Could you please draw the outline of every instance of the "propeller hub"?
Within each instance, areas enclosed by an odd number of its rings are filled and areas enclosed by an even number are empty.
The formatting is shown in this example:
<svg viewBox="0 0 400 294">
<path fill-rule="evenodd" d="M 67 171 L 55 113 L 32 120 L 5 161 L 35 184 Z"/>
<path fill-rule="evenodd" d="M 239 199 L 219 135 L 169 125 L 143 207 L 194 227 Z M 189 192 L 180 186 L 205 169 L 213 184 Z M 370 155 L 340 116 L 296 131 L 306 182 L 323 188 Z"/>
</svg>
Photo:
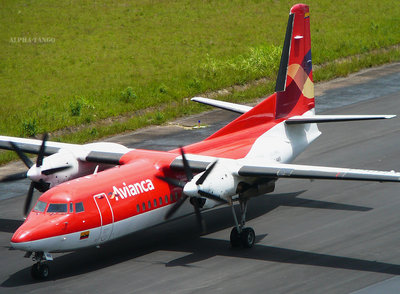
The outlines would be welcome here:
<svg viewBox="0 0 400 294">
<path fill-rule="evenodd" d="M 200 197 L 200 195 L 198 193 L 198 187 L 195 182 L 196 181 L 188 181 L 190 182 L 186 183 L 183 189 L 183 193 L 190 197 Z"/>
<path fill-rule="evenodd" d="M 39 180 L 43 178 L 43 176 L 41 172 L 41 167 L 36 167 L 38 166 L 34 165 L 27 171 L 27 177 L 33 181 L 34 182 L 38 182 Z"/>
</svg>

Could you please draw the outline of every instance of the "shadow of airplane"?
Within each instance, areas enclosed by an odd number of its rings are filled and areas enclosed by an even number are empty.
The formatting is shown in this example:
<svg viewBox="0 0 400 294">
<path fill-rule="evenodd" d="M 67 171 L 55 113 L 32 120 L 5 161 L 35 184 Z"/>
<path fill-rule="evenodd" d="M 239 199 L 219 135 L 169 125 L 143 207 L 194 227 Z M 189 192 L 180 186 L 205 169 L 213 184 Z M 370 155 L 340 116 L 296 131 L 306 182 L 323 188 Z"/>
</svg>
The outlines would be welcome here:
<svg viewBox="0 0 400 294">
<path fill-rule="evenodd" d="M 296 264 L 300 264 L 392 274 L 396 275 L 400 274 L 400 265 L 338 256 L 256 244 L 251 250 L 239 250 L 230 248 L 230 241 L 213 239 L 206 236 L 200 237 L 193 228 L 196 223 L 193 215 L 179 219 L 139 232 L 102 245 L 99 249 L 89 248 L 66 254 L 55 258 L 51 265 L 52 271 L 52 276 L 54 280 L 67 278 L 91 272 L 130 260 L 139 258 L 148 254 L 159 251 L 188 252 L 186 256 L 172 260 L 164 265 L 168 267 L 175 267 L 179 266 L 192 267 L 196 262 L 206 260 L 215 256 L 224 256 Z M 293 192 L 295 193 L 274 194 L 270 196 L 258 197 L 249 202 L 248 220 L 254 219 L 282 205 L 316 208 L 348 210 L 361 212 L 371 210 L 371 208 L 298 198 L 296 197 L 306 191 Z M 209 234 L 232 227 L 233 221 L 230 207 L 224 206 L 204 212 L 204 217 L 207 222 Z M 12 274 L 0 287 L 14 287 L 36 283 L 30 276 L 30 266 Z M 268 235 L 257 235 L 258 242 Z"/>
<path fill-rule="evenodd" d="M 12 233 L 16 231 L 22 224 L 24 222 L 23 220 L 19 220 L 9 219 L 0 218 L 0 232 Z"/>
</svg>

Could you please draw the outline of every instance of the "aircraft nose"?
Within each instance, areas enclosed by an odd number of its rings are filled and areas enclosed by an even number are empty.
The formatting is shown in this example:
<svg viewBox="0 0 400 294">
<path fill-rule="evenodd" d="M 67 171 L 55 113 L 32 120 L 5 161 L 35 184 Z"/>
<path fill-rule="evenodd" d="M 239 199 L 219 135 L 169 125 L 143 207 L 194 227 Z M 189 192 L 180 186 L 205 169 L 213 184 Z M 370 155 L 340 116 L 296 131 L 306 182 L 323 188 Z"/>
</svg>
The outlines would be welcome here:
<svg viewBox="0 0 400 294">
<path fill-rule="evenodd" d="M 28 251 L 46 251 L 45 248 L 48 244 L 48 241 L 50 238 L 62 235 L 66 233 L 66 224 L 68 217 L 65 215 L 56 216 L 52 215 L 33 214 L 28 217 L 25 223 L 21 225 L 13 235 L 10 242 L 12 247 L 19 250 Z"/>
<path fill-rule="evenodd" d="M 29 231 L 19 228 L 13 235 L 10 242 L 12 247 L 19 250 L 27 251 L 31 251 L 30 241 L 32 240 L 32 235 Z"/>
<path fill-rule="evenodd" d="M 29 232 L 23 230 L 19 230 L 19 228 L 13 235 L 11 239 L 11 242 L 14 243 L 21 243 L 26 242 L 31 240 L 29 239 L 31 239 L 29 235 L 30 235 Z"/>
</svg>

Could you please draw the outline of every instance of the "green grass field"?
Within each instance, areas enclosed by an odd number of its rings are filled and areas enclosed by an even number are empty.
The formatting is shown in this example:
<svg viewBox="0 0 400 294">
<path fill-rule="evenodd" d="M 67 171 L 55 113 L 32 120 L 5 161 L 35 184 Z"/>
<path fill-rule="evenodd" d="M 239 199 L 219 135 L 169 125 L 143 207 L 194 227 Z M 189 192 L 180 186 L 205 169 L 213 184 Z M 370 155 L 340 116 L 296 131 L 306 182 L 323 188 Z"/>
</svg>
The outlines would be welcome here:
<svg viewBox="0 0 400 294">
<path fill-rule="evenodd" d="M 239 93 L 233 93 L 223 99 L 235 101 L 248 101 L 272 91 L 272 86 L 279 64 L 280 52 L 284 37 L 289 9 L 296 2 L 268 0 L 238 1 L 233 0 L 119 1 L 94 0 L 38 1 L 25 1 L 5 0 L 0 2 L 0 97 L 2 104 L 0 108 L 0 133 L 5 135 L 28 136 L 80 126 L 72 132 L 58 132 L 52 139 L 75 142 L 86 142 L 108 135 L 152 124 L 160 124 L 172 118 L 204 110 L 204 106 L 185 104 L 183 98 L 237 84 L 243 84 L 266 76 L 267 81 Z M 321 66 L 313 73 L 316 80 L 325 80 L 363 68 L 400 59 L 399 47 L 389 47 L 400 43 L 400 5 L 390 0 L 340 1 L 321 0 L 310 2 L 313 63 Z M 123 115 L 128 119 L 105 123 L 103 119 Z M 341 64 L 335 61 L 349 56 Z"/>
</svg>

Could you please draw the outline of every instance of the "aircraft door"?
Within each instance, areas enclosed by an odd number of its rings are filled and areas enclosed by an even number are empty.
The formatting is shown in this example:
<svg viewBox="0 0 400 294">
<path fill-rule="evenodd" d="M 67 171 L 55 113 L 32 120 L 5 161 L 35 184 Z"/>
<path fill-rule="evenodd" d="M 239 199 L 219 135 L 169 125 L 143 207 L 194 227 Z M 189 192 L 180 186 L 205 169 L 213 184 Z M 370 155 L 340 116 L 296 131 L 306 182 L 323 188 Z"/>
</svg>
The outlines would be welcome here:
<svg viewBox="0 0 400 294">
<path fill-rule="evenodd" d="M 94 200 L 98 209 L 100 217 L 101 223 L 101 227 L 100 240 L 103 242 L 107 241 L 110 238 L 113 228 L 114 217 L 112 208 L 107 197 L 105 193 L 102 193 L 94 196 Z"/>
</svg>

